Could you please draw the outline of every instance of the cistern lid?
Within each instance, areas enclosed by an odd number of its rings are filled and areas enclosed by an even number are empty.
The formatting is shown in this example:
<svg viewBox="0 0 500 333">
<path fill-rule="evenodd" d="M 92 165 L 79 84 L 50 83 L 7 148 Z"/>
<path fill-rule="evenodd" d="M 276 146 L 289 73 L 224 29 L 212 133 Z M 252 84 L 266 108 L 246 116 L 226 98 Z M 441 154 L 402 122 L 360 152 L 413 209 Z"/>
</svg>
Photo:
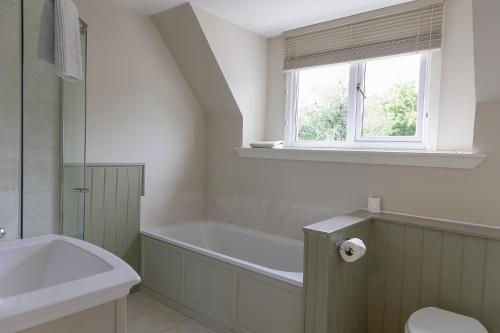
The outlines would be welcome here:
<svg viewBox="0 0 500 333">
<path fill-rule="evenodd" d="M 488 333 L 487 331 L 481 323 L 475 319 L 451 312 L 436 308 L 429 307 L 417 311 L 409 318 L 406 329 L 406 333 Z"/>
</svg>

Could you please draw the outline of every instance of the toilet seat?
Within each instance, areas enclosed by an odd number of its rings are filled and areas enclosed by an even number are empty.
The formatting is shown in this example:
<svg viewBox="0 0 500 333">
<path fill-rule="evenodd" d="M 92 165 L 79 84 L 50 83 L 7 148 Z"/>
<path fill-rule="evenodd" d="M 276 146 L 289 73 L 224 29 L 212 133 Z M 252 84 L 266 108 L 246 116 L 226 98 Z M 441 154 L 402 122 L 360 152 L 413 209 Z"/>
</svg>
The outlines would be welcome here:
<svg viewBox="0 0 500 333">
<path fill-rule="evenodd" d="M 424 308 L 413 313 L 406 324 L 406 333 L 488 333 L 487 331 L 481 323 L 475 319 L 451 312 L 436 308 L 428 307 L 430 308 Z"/>
</svg>

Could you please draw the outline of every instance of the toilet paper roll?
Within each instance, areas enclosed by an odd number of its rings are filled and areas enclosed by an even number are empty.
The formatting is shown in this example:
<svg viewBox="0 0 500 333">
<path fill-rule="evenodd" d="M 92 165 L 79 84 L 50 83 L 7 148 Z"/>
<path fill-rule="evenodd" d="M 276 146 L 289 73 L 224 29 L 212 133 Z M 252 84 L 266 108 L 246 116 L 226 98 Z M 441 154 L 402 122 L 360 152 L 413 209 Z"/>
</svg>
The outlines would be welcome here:
<svg viewBox="0 0 500 333">
<path fill-rule="evenodd" d="M 357 238 L 353 238 L 345 241 L 340 245 L 339 250 L 340 255 L 344 261 L 349 262 L 349 263 L 354 262 L 358 260 L 364 256 L 366 252 L 366 246 L 362 240 Z"/>
</svg>

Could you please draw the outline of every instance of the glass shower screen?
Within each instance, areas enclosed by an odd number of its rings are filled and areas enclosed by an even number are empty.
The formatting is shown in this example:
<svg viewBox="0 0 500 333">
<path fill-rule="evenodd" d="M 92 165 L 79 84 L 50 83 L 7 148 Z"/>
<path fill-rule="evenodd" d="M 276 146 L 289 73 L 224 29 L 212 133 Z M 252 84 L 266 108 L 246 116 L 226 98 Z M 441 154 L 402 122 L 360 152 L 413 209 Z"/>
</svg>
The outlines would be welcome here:
<svg viewBox="0 0 500 333">
<path fill-rule="evenodd" d="M 62 81 L 62 143 L 63 147 L 62 156 L 63 179 L 61 188 L 62 202 L 62 209 L 61 213 L 62 217 L 62 234 L 80 239 L 84 239 L 85 206 L 87 193 L 85 171 L 86 155 L 85 151 L 86 145 L 86 74 L 84 80 L 73 82 Z M 86 66 L 87 37 L 86 24 L 81 21 L 81 31 L 82 57 L 84 65 Z"/>
</svg>

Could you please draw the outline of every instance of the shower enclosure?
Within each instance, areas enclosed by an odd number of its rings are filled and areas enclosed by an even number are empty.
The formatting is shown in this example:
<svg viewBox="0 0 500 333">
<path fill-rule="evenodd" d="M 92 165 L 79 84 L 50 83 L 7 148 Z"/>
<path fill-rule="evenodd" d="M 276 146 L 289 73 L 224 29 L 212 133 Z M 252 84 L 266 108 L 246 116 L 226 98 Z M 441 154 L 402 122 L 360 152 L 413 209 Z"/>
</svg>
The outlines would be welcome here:
<svg viewBox="0 0 500 333">
<path fill-rule="evenodd" d="M 5 234 L 0 240 L 12 239 L 54 233 L 63 233 L 83 239 L 84 202 L 85 180 L 85 81 L 70 82 L 64 81 L 57 77 L 53 65 L 38 58 L 38 48 L 42 12 L 45 0 L 0 0 L 0 228 L 5 228 Z M 81 21 L 81 35 L 83 59 L 86 60 L 86 25 Z M 69 167 L 72 172 L 65 172 Z"/>
</svg>

